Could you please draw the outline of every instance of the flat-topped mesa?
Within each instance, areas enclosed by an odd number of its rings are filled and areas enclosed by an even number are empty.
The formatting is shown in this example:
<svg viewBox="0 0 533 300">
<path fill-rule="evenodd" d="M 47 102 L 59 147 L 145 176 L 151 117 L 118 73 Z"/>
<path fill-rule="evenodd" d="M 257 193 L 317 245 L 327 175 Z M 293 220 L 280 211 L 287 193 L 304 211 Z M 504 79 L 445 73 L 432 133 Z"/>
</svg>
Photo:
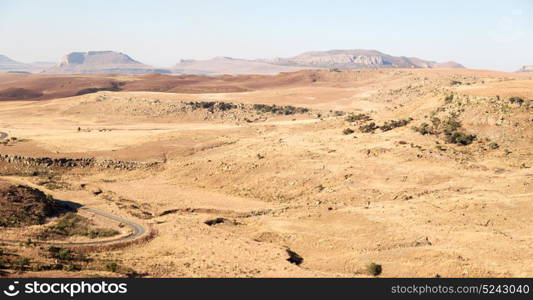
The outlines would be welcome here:
<svg viewBox="0 0 533 300">
<path fill-rule="evenodd" d="M 121 52 L 109 51 L 90 51 L 86 52 L 73 52 L 64 56 L 59 64 L 44 71 L 44 73 L 57 74 L 89 74 L 106 73 L 129 74 L 163 73 L 170 73 L 170 71 L 165 69 L 159 69 L 142 63 Z"/>
<path fill-rule="evenodd" d="M 460 64 L 453 62 L 438 63 L 433 61 L 428 61 L 414 57 L 394 56 L 390 55 L 374 50 L 353 49 L 355 50 L 341 50 L 319 51 L 306 52 L 296 56 L 288 58 L 279 58 L 264 60 L 266 62 L 278 65 L 307 67 L 322 68 L 355 69 L 376 68 L 465 68 Z"/>
<path fill-rule="evenodd" d="M 59 66 L 64 66 L 74 64 L 88 64 L 92 65 L 107 64 L 142 64 L 139 62 L 134 60 L 129 56 L 123 53 L 111 51 L 91 51 L 87 52 L 75 52 L 68 54 L 64 56 Z"/>
</svg>

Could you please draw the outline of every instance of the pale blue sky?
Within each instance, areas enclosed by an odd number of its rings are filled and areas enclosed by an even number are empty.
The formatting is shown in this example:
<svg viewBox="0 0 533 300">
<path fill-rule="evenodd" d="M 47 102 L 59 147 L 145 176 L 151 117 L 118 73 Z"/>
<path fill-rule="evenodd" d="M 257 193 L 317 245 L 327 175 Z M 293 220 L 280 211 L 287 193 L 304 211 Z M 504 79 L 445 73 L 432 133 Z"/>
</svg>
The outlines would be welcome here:
<svg viewBox="0 0 533 300">
<path fill-rule="evenodd" d="M 455 60 L 471 68 L 504 70 L 513 71 L 526 64 L 533 64 L 533 0 L 486 1 L 477 0 L 463 1 L 448 0 L 444 1 L 402 0 L 345 1 L 337 0 L 321 1 L 211 0 L 180 1 L 54 0 L 41 1 L 27 0 L 0 0 L 0 53 L 22 62 L 41 61 L 57 61 L 65 54 L 73 51 L 112 50 L 124 52 L 141 62 L 164 67 L 171 66 L 183 58 L 204 59 L 216 56 L 227 56 L 245 58 L 261 58 L 294 56 L 304 51 L 338 49 L 375 49 L 392 55 L 417 57 L 439 61 Z"/>
</svg>

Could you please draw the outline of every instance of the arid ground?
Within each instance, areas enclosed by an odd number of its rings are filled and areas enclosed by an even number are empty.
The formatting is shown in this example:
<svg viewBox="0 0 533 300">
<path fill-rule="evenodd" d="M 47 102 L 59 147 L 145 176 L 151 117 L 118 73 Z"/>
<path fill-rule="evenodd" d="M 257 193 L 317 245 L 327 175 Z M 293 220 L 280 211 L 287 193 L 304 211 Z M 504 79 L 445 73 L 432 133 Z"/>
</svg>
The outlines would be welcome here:
<svg viewBox="0 0 533 300">
<path fill-rule="evenodd" d="M 82 211 L 81 229 L 66 235 L 65 215 L 47 216 L 43 222 L 22 226 L 13 223 L 0 228 L 0 239 L 21 241 L 0 246 L 0 276 L 65 276 L 224 277 L 449 277 L 532 277 L 533 273 L 533 74 L 457 69 L 380 69 L 355 71 L 319 70 L 264 76 L 255 75 L 214 77 L 149 75 L 64 75 L 0 74 L 0 132 L 8 134 L 0 142 L 0 186 L 19 185 L 31 186 L 54 198 L 96 209 L 144 226 L 146 233 L 136 241 L 92 247 L 51 247 L 40 242 L 70 243 L 107 240 L 129 235 L 130 227 Z M 371 263 L 382 266 L 378 273 Z M 62 223 L 63 236 L 56 232 Z"/>
</svg>

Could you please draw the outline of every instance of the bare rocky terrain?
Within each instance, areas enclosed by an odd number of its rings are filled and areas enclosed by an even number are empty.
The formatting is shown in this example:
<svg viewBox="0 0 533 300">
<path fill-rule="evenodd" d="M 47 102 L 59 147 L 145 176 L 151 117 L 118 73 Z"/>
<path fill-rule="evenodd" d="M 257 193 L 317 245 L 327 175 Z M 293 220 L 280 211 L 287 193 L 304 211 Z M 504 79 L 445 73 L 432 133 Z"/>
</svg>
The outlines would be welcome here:
<svg viewBox="0 0 533 300">
<path fill-rule="evenodd" d="M 531 74 L 461 69 L 409 69 L 379 68 L 363 70 L 306 70 L 276 75 L 221 76 L 109 75 L 68 75 L 1 74 L 0 91 L 16 88 L 43 94 L 30 99 L 5 96 L 0 104 L 0 131 L 8 135 L 0 141 L 0 177 L 11 184 L 34 187 L 57 199 L 67 200 L 146 226 L 150 233 L 135 241 L 121 245 L 60 250 L 27 243 L 0 246 L 0 267 L 4 276 L 217 277 L 528 277 L 533 274 L 531 213 L 533 204 L 533 126 L 533 78 Z M 124 228 L 86 212 L 81 219 L 56 217 L 22 231 L 18 228 L 0 231 L 0 239 L 43 236 L 43 229 L 63 223 L 87 226 L 120 236 L 129 234 Z M 61 236 L 62 242 L 84 242 L 92 239 L 84 228 L 83 235 Z M 96 235 L 95 240 L 110 238 Z M 29 261 L 16 261 L 19 256 Z"/>
</svg>

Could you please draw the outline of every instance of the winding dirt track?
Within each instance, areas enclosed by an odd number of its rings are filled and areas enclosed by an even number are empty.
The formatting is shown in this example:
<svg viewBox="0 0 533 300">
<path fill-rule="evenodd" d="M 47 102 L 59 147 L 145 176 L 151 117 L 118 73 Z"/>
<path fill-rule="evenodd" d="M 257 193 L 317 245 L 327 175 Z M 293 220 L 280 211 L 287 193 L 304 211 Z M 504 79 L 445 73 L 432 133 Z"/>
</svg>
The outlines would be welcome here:
<svg viewBox="0 0 533 300">
<path fill-rule="evenodd" d="M 103 241 L 66 243 L 58 242 L 54 242 L 36 241 L 34 244 L 66 247 L 77 247 L 100 246 L 108 245 L 132 241 L 144 235 L 147 231 L 146 227 L 142 225 L 126 219 L 106 213 L 102 211 L 77 204 L 73 202 L 61 200 L 56 200 L 66 205 L 75 210 L 82 210 L 87 212 L 104 218 L 112 221 L 121 223 L 131 228 L 132 232 L 125 236 Z M 8 240 L 0 239 L 0 243 L 11 244 L 19 244 L 27 241 Z"/>
<path fill-rule="evenodd" d="M 88 212 L 116 222 L 122 223 L 132 229 L 132 231 L 129 235 L 110 240 L 90 242 L 65 243 L 59 242 L 48 242 L 38 241 L 34 243 L 41 245 L 45 245 L 67 247 L 77 247 L 100 246 L 109 245 L 118 243 L 127 242 L 134 240 L 142 236 L 146 233 L 146 229 L 143 225 L 124 219 L 120 217 L 111 215 L 107 213 L 94 209 L 82 206 L 72 205 L 72 203 L 58 200 L 58 201 L 63 202 L 71 207 L 79 210 L 83 210 Z M 0 238 L 0 243 L 15 244 L 19 244 L 27 241 L 5 240 Z"/>
</svg>

